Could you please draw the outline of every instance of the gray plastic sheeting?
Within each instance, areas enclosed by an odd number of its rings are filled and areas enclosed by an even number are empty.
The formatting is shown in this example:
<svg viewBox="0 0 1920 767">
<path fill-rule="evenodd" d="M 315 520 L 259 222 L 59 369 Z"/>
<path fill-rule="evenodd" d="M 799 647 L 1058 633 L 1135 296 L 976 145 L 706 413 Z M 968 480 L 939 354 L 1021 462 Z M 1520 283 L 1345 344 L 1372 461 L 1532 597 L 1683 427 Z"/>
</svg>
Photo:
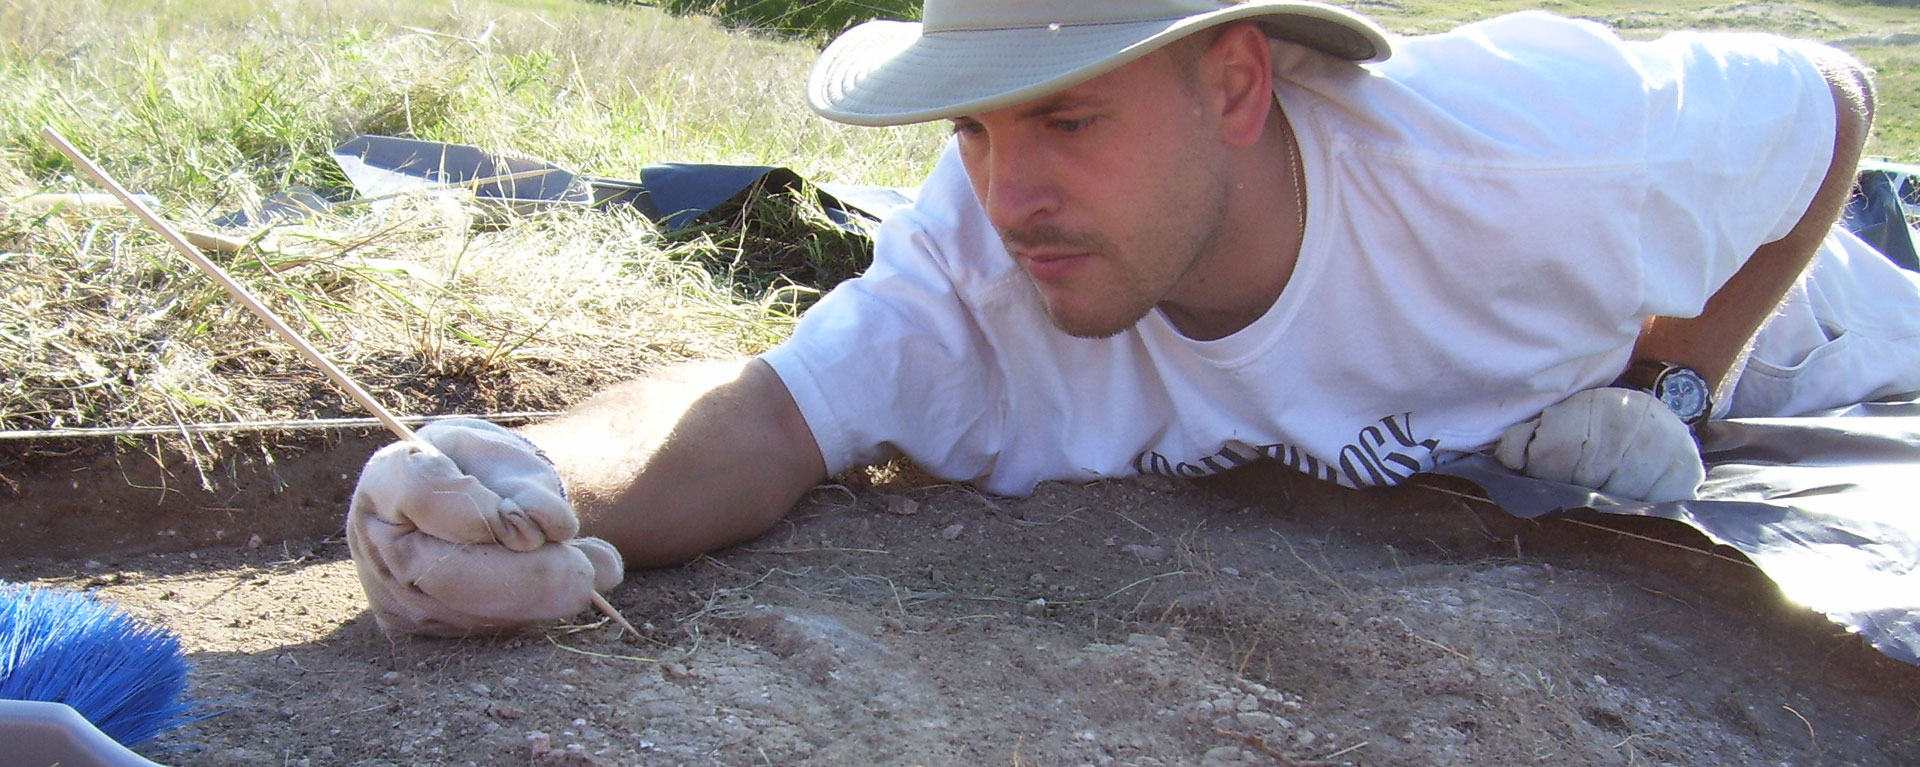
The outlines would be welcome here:
<svg viewBox="0 0 1920 767">
<path fill-rule="evenodd" d="M 1920 502 L 1920 394 L 1906 401 L 1870 403 L 1815 417 L 1744 419 L 1711 422 L 1702 431 L 1702 452 L 1709 471 L 1697 499 L 1653 504 L 1614 498 L 1581 487 L 1532 479 L 1509 471 L 1489 456 L 1478 455 L 1440 467 L 1434 472 L 1463 478 L 1483 487 L 1491 501 L 1515 516 L 1530 518 L 1561 510 L 1586 508 L 1606 513 L 1667 518 L 1695 527 L 1713 541 L 1740 550 L 1795 601 L 1830 617 L 1890 656 L 1920 666 Z"/>
<path fill-rule="evenodd" d="M 670 163 L 646 165 L 638 182 L 577 174 L 538 158 L 514 152 L 487 151 L 474 146 L 388 136 L 358 135 L 332 149 L 333 157 L 363 199 L 375 200 L 412 190 L 427 188 L 458 188 L 470 191 L 478 204 L 520 215 L 562 207 L 631 206 L 669 230 L 691 226 L 700 215 L 739 199 L 757 185 L 767 192 L 802 189 L 807 183 L 795 172 L 784 167 Z M 916 190 L 853 185 L 815 184 L 820 204 L 835 226 L 870 237 L 878 220 L 895 207 L 910 203 Z M 273 213 L 291 212 L 296 217 L 331 205 L 310 193 L 295 206 L 271 197 L 264 206 L 269 215 L 231 214 L 220 220 L 222 227 L 273 221 Z"/>
</svg>

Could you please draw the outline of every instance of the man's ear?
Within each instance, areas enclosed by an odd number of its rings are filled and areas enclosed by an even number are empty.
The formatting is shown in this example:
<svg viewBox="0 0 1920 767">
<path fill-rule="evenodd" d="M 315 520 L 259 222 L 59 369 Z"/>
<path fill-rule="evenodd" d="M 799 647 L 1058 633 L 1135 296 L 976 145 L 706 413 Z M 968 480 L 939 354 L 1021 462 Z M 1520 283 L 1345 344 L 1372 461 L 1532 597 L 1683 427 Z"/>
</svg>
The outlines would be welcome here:
<svg viewBox="0 0 1920 767">
<path fill-rule="evenodd" d="M 1248 146 L 1258 141 L 1264 132 L 1274 101 L 1271 55 L 1267 36 L 1256 22 L 1240 22 L 1221 29 L 1205 54 L 1205 59 L 1214 76 L 1221 110 L 1223 139 L 1231 146 Z"/>
</svg>

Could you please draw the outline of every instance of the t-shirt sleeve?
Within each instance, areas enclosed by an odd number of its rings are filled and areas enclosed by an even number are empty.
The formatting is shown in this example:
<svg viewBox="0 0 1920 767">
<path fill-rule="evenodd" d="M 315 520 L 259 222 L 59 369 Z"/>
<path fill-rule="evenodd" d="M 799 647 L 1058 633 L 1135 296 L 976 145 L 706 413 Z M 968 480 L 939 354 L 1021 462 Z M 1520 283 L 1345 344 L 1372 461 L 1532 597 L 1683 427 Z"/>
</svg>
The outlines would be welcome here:
<svg viewBox="0 0 1920 767">
<path fill-rule="evenodd" d="M 1803 52 L 1810 43 L 1761 34 L 1679 33 L 1650 42 L 1628 44 L 1647 84 L 1646 147 L 1648 190 L 1640 215 L 1643 312 L 1650 315 L 1693 316 L 1758 247 L 1786 235 L 1805 212 L 1831 162 L 1837 122 L 1831 88 Z"/>
<path fill-rule="evenodd" d="M 970 480 L 990 472 L 999 426 L 999 380 L 985 360 L 992 359 L 984 334 L 966 304 L 948 249 L 964 249 L 967 240 L 933 232 L 942 228 L 918 207 L 899 210 L 883 223 L 877 235 L 875 261 L 863 276 L 840 284 L 805 314 L 789 340 L 761 356 L 780 376 L 803 413 L 831 473 L 905 454 L 930 473 L 952 480 Z M 954 191 L 936 188 L 944 175 L 958 170 L 937 170 L 922 194 L 921 207 L 942 205 L 939 197 Z"/>
</svg>

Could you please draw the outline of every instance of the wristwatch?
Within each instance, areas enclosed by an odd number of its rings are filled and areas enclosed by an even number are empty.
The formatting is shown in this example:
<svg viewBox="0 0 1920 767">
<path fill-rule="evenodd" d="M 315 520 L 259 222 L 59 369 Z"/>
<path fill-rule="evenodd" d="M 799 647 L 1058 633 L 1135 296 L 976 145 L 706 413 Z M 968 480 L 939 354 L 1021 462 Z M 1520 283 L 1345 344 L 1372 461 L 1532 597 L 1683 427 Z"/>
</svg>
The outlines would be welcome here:
<svg viewBox="0 0 1920 767">
<path fill-rule="evenodd" d="M 1636 389 L 1652 394 L 1661 401 L 1691 428 L 1696 428 L 1707 421 L 1713 408 L 1712 391 L 1700 374 L 1693 369 L 1677 364 L 1652 360 L 1641 360 L 1630 365 L 1611 386 Z"/>
</svg>

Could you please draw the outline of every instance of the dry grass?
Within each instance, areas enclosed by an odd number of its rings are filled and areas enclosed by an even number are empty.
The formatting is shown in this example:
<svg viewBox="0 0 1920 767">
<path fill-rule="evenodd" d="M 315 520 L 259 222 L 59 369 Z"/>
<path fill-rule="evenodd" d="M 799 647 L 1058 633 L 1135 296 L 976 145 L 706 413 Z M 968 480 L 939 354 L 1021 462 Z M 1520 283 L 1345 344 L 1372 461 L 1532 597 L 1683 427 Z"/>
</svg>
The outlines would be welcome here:
<svg viewBox="0 0 1920 767">
<path fill-rule="evenodd" d="M 811 116 L 797 98 L 811 49 L 726 34 L 702 21 L 671 18 L 652 10 L 578 3 L 484 2 L 458 6 L 283 0 L 262 13 L 249 4 L 204 0 L 156 11 L 144 3 L 82 0 L 69 4 L 0 4 L 0 368 L 0 431 L 330 417 L 359 411 L 261 325 L 130 216 L 120 213 L 27 211 L 10 204 L 34 192 L 94 191 L 37 135 L 41 124 L 58 127 L 132 189 L 159 197 L 164 215 L 189 228 L 297 184 L 351 196 L 326 150 L 357 132 L 403 135 L 527 152 L 594 175 L 634 179 L 654 161 L 785 164 L 814 179 L 909 185 L 938 145 L 923 131 L 855 131 Z M 864 244 L 826 230 L 816 211 L 787 203 L 768 222 L 748 209 L 725 225 L 669 237 L 633 212 L 559 212 L 479 226 L 471 202 L 451 194 L 411 198 L 241 235 L 252 244 L 218 261 L 390 407 L 407 414 L 557 409 L 604 385 L 673 360 L 754 353 L 782 339 L 809 293 L 776 274 L 785 264 L 858 262 Z M 0 444 L 0 457 L 34 449 L 17 441 Z"/>
<path fill-rule="evenodd" d="M 776 309 L 722 300 L 707 274 L 662 256 L 651 224 L 632 214 L 555 216 L 480 235 L 470 227 L 471 210 L 455 197 L 418 197 L 371 214 L 271 230 L 223 264 L 334 359 L 404 412 L 555 408 L 593 386 L 633 374 L 664 359 L 749 352 L 778 334 L 785 320 Z M 263 326 L 126 216 L 88 220 L 66 215 L 31 216 L 15 211 L 0 217 L 3 229 L 33 228 L 45 251 L 8 253 L 0 263 L 7 287 L 0 347 L 11 373 L 0 390 L 9 429 L 299 417 L 333 414 L 342 400 Z"/>
</svg>

